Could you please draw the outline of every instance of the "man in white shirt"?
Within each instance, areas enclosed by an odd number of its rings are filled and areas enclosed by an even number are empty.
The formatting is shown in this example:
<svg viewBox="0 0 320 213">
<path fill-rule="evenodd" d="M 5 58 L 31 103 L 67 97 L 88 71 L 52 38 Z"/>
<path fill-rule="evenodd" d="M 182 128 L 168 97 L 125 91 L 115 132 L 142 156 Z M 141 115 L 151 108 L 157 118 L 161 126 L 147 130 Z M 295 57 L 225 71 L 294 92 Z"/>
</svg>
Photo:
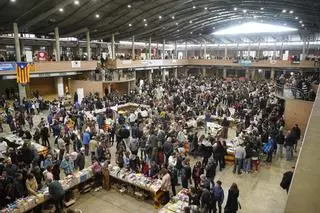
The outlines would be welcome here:
<svg viewBox="0 0 320 213">
<path fill-rule="evenodd" d="M 5 141 L 0 141 L 0 153 L 3 154 L 7 152 L 8 145 L 7 144 Z"/>
<path fill-rule="evenodd" d="M 170 200 L 170 193 L 169 193 L 171 185 L 171 177 L 168 170 L 164 168 L 163 171 L 164 176 L 162 178 L 161 189 L 163 192 L 163 201 L 162 205 L 166 205 Z"/>
<path fill-rule="evenodd" d="M 171 170 L 177 165 L 177 159 L 176 154 L 174 151 L 170 157 L 169 155 L 168 162 L 168 169 Z"/>
<path fill-rule="evenodd" d="M 234 166 L 233 173 L 235 173 L 237 169 L 237 172 L 240 176 L 241 172 L 240 170 L 243 164 L 243 162 L 246 156 L 246 152 L 244 146 L 242 145 L 240 145 L 235 148 L 235 161 Z"/>
</svg>

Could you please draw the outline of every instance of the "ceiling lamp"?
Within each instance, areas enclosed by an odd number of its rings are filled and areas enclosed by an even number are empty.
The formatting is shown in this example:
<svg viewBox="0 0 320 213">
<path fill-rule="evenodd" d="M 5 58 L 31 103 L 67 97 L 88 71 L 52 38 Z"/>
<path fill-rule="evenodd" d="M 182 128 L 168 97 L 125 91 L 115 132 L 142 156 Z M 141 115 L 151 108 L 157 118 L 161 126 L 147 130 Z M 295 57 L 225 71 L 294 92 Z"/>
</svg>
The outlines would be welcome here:
<svg viewBox="0 0 320 213">
<path fill-rule="evenodd" d="M 162 19 L 162 16 L 160 14 L 159 19 Z"/>
<path fill-rule="evenodd" d="M 175 16 L 170 17 L 173 19 L 175 19 Z"/>
<path fill-rule="evenodd" d="M 148 20 L 144 19 L 143 18 L 143 22 L 146 22 Z"/>
<path fill-rule="evenodd" d="M 96 18 L 100 18 L 100 15 L 98 14 L 95 15 Z"/>
<path fill-rule="evenodd" d="M 247 13 L 247 12 L 246 8 L 244 11 L 243 9 L 243 13 Z"/>
<path fill-rule="evenodd" d="M 196 9 L 196 6 L 193 6 L 193 9 Z"/>
<path fill-rule="evenodd" d="M 178 27 L 179 23 L 178 22 L 175 23 Z"/>
<path fill-rule="evenodd" d="M 233 8 L 234 11 L 238 11 L 237 10 L 236 6 L 235 8 Z"/>
<path fill-rule="evenodd" d="M 130 27 L 133 25 L 130 23 L 127 25 Z"/>
<path fill-rule="evenodd" d="M 287 32 L 294 31 L 298 30 L 294 28 L 281 26 L 268 24 L 263 24 L 254 22 L 250 22 L 248 23 L 247 23 L 239 25 L 225 29 L 214 32 L 213 34 L 218 35 L 232 35 L 243 34 L 262 33 L 274 33 Z"/>
<path fill-rule="evenodd" d="M 304 27 L 306 25 L 302 24 L 301 26 Z"/>
<path fill-rule="evenodd" d="M 74 3 L 75 5 L 79 5 L 80 4 L 79 0 L 75 0 Z"/>
<path fill-rule="evenodd" d="M 192 20 L 190 20 L 189 22 L 191 25 L 192 21 Z"/>
<path fill-rule="evenodd" d="M 209 8 L 205 7 L 204 9 L 207 10 Z"/>
<path fill-rule="evenodd" d="M 284 8 L 282 11 L 282 13 L 286 13 L 287 12 Z"/>
<path fill-rule="evenodd" d="M 302 21 L 301 19 L 299 22 L 300 24 L 304 22 Z"/>
<path fill-rule="evenodd" d="M 264 10 L 263 6 L 262 8 L 261 6 L 260 10 Z"/>
<path fill-rule="evenodd" d="M 60 12 L 64 12 L 64 9 L 63 8 L 59 8 L 59 9 Z"/>
<path fill-rule="evenodd" d="M 146 23 L 143 25 L 146 27 L 149 25 Z"/>
<path fill-rule="evenodd" d="M 12 2 L 16 2 L 16 0 L 9 0 Z"/>
<path fill-rule="evenodd" d="M 299 18 L 300 17 L 295 17 L 295 20 L 298 20 Z"/>
<path fill-rule="evenodd" d="M 290 10 L 289 13 L 292 14 L 295 12 L 292 10 Z"/>
<path fill-rule="evenodd" d="M 129 4 L 126 6 L 129 8 L 131 8 L 131 5 Z"/>
</svg>

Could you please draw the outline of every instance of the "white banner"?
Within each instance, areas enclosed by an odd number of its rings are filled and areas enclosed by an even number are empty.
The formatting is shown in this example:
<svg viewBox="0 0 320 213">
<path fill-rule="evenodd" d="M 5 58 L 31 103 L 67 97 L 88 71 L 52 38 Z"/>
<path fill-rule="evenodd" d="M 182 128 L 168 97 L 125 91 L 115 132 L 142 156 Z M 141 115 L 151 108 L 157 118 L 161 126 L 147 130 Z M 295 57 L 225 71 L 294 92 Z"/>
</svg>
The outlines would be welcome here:
<svg viewBox="0 0 320 213">
<path fill-rule="evenodd" d="M 33 58 L 32 51 L 28 50 L 25 51 L 26 57 L 26 62 L 31 63 L 33 62 Z"/>
<path fill-rule="evenodd" d="M 72 68 L 81 68 L 81 61 L 71 61 Z"/>
<path fill-rule="evenodd" d="M 78 100 L 78 102 L 80 105 L 84 97 L 84 89 L 82 88 L 77 88 Z"/>
</svg>

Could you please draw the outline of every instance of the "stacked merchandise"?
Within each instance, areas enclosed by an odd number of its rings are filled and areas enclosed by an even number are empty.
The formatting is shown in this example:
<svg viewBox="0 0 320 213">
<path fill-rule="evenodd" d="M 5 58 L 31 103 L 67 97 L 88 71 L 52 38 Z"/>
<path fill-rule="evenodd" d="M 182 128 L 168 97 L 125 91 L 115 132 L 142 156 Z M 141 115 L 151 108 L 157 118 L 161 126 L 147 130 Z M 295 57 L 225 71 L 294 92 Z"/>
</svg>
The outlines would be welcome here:
<svg viewBox="0 0 320 213">
<path fill-rule="evenodd" d="M 153 179 L 149 177 L 145 177 L 143 174 L 139 173 L 133 173 L 124 168 L 122 169 L 121 169 L 117 166 L 115 166 L 109 165 L 109 168 L 110 176 L 115 178 L 118 179 L 122 180 L 122 181 L 136 186 L 152 192 L 155 193 L 160 190 L 161 186 L 161 180 L 157 179 Z"/>
<path fill-rule="evenodd" d="M 37 196 L 30 196 L 23 198 L 19 199 L 7 206 L 7 208 L 1 210 L 1 212 L 10 213 L 21 213 L 26 212 L 31 210 L 40 204 L 45 202 L 45 201 L 49 200 L 50 196 L 49 197 L 48 187 L 45 187 L 38 191 L 38 192 Z M 61 184 L 64 190 L 66 191 L 72 188 L 77 185 L 81 182 L 83 182 L 89 179 L 93 176 L 92 172 L 91 167 L 90 167 L 68 176 L 61 180 L 60 181 Z"/>
<path fill-rule="evenodd" d="M 189 193 L 188 189 L 182 189 L 176 196 L 172 197 L 169 203 L 159 210 L 159 213 L 185 213 L 184 208 L 189 206 L 189 200 L 188 193 Z"/>
</svg>

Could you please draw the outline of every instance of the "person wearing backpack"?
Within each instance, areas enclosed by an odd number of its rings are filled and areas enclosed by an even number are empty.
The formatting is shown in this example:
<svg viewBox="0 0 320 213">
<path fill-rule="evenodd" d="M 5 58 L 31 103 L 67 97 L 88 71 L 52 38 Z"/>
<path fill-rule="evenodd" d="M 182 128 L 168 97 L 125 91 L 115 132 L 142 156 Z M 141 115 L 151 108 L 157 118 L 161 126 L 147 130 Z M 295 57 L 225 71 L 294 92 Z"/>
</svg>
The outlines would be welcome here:
<svg viewBox="0 0 320 213">
<path fill-rule="evenodd" d="M 280 184 L 281 187 L 286 190 L 287 194 L 288 193 L 291 183 L 295 167 L 292 167 L 292 170 L 288 171 L 283 174 L 283 176 L 282 180 Z"/>
<path fill-rule="evenodd" d="M 205 184 L 200 199 L 200 205 L 203 213 L 214 213 L 216 212 L 215 203 L 215 199 L 213 193 L 210 192 L 210 184 Z"/>
</svg>

